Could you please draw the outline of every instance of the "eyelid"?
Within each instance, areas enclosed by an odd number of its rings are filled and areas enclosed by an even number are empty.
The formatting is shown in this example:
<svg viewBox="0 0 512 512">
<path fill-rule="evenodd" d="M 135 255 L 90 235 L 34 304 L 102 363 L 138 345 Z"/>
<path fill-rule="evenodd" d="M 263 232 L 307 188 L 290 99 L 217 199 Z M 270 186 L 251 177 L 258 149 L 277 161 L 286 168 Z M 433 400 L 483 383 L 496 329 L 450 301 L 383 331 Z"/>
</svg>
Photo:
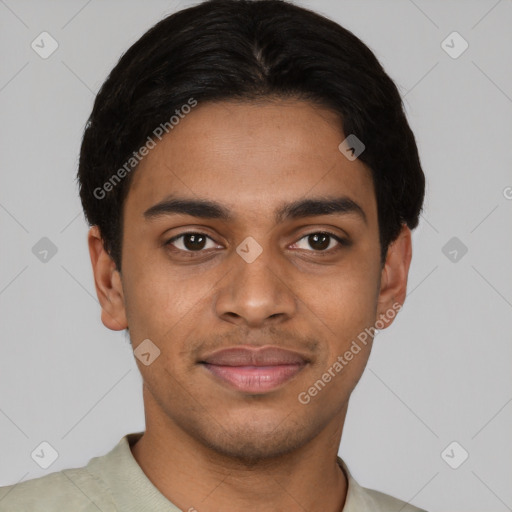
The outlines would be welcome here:
<svg viewBox="0 0 512 512">
<path fill-rule="evenodd" d="M 297 243 L 307 237 L 316 234 L 324 234 L 334 239 L 339 243 L 338 247 L 333 248 L 321 251 L 312 249 L 311 250 L 301 249 L 315 254 L 330 254 L 338 250 L 351 244 L 350 240 L 332 232 L 324 229 L 318 229 L 307 232 L 298 238 L 292 245 Z M 210 235 L 201 231 L 187 231 L 176 235 L 164 242 L 164 246 L 168 246 L 177 240 L 187 235 L 198 235 L 203 236 L 209 239 L 213 242 L 220 246 Z M 182 253 L 199 254 L 206 252 L 207 250 L 203 249 L 196 251 L 186 250 L 175 248 L 173 248 Z"/>
<path fill-rule="evenodd" d="M 350 240 L 330 231 L 319 229 L 321 230 L 311 231 L 306 233 L 296 240 L 293 245 L 310 236 L 316 234 L 321 234 L 326 235 L 333 239 L 337 241 L 337 246 L 331 248 L 326 250 L 302 249 L 298 249 L 306 252 L 321 256 L 327 256 L 332 255 L 336 253 L 343 248 L 347 247 L 351 244 Z"/>
<path fill-rule="evenodd" d="M 222 245 L 216 242 L 210 235 L 201 231 L 187 231 L 176 235 L 169 239 L 164 242 L 164 246 L 166 247 L 170 245 L 177 240 L 187 235 L 198 235 L 203 236 L 218 245 Z M 175 248 L 177 251 L 182 252 L 194 254 L 195 253 L 200 254 L 206 252 L 205 248 L 197 251 L 186 250 Z"/>
</svg>

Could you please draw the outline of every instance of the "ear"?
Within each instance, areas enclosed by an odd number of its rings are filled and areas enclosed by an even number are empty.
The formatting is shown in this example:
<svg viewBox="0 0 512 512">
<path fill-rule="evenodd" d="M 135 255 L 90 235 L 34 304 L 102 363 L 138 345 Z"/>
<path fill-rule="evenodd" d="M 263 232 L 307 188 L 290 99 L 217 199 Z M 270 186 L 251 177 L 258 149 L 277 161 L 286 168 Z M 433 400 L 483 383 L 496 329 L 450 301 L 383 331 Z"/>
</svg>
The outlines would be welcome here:
<svg viewBox="0 0 512 512">
<path fill-rule="evenodd" d="M 120 275 L 113 260 L 104 248 L 102 237 L 98 226 L 94 226 L 90 228 L 88 235 L 88 243 L 94 278 L 96 291 L 102 310 L 101 319 L 104 325 L 111 330 L 122 330 L 127 328 L 127 323 L 123 291 Z"/>
<path fill-rule="evenodd" d="M 412 256 L 412 251 L 411 230 L 404 224 L 396 240 L 391 243 L 388 249 L 385 263 L 381 273 L 381 284 L 378 298 L 378 302 L 376 324 L 376 329 L 383 329 L 389 326 L 402 306 L 405 300 L 407 288 L 408 273 Z"/>
</svg>

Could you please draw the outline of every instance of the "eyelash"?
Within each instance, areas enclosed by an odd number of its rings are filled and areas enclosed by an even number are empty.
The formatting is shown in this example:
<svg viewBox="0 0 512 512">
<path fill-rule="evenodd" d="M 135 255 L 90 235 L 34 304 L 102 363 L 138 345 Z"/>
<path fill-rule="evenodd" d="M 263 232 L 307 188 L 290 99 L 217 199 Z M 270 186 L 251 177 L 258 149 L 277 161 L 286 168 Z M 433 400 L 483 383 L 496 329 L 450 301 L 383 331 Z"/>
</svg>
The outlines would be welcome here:
<svg viewBox="0 0 512 512">
<path fill-rule="evenodd" d="M 312 249 L 306 252 L 312 252 L 321 255 L 336 252 L 342 248 L 350 245 L 350 242 L 346 239 L 342 238 L 335 234 L 328 231 L 313 231 L 302 236 L 296 243 L 312 235 L 319 234 L 328 236 L 336 240 L 340 244 L 337 247 L 326 250 L 316 250 Z M 188 235 L 198 235 L 203 236 L 214 242 L 215 242 L 210 236 L 205 233 L 194 231 L 189 231 L 173 237 L 164 243 L 164 247 L 172 246 L 173 242 Z M 206 251 L 203 249 L 197 251 L 185 250 L 174 247 L 176 251 L 189 254 L 200 254 Z"/>
</svg>

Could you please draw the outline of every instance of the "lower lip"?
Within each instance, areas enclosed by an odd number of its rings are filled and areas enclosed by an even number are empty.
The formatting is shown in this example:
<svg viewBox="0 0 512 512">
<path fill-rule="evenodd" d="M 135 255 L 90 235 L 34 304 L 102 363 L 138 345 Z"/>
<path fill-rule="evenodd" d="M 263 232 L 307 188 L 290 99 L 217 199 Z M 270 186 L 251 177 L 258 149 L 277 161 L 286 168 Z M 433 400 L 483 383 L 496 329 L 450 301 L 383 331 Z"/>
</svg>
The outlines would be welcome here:
<svg viewBox="0 0 512 512">
<path fill-rule="evenodd" d="M 303 367 L 303 365 L 295 364 L 291 364 L 271 366 L 221 366 L 204 363 L 204 367 L 221 380 L 238 390 L 249 393 L 262 393 L 274 390 L 295 376 Z"/>
</svg>

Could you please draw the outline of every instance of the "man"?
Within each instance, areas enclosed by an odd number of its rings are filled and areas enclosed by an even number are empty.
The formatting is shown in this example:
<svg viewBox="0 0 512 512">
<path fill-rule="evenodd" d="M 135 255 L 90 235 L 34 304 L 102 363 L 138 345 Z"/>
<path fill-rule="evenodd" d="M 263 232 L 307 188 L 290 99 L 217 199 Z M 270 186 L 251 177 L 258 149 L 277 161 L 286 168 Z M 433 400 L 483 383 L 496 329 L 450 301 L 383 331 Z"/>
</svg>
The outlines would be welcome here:
<svg viewBox="0 0 512 512">
<path fill-rule="evenodd" d="M 280 0 L 213 0 L 175 13 L 154 26 L 124 54 L 100 90 L 84 134 L 78 174 L 82 204 L 91 227 L 87 241 L 104 325 L 113 330 L 128 330 L 143 381 L 146 431 L 127 435 L 109 454 L 92 459 L 86 467 L 59 472 L 0 490 L 0 510 L 47 511 L 304 511 L 415 511 L 419 509 L 391 497 L 360 487 L 337 455 L 350 395 L 360 378 L 369 356 L 375 331 L 391 324 L 404 301 L 411 255 L 411 230 L 417 225 L 424 194 L 424 179 L 415 141 L 404 114 L 399 93 L 370 50 L 351 33 L 324 17 Z"/>
</svg>

